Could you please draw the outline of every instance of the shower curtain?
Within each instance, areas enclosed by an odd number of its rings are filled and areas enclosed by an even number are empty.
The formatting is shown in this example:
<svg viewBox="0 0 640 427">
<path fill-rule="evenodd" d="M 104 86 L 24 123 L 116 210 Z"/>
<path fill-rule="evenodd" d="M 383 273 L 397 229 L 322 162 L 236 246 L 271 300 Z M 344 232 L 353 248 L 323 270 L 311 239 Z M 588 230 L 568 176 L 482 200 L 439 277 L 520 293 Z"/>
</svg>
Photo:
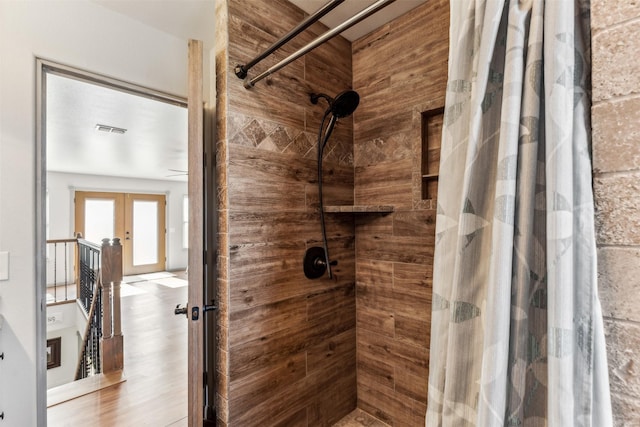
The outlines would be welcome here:
<svg viewBox="0 0 640 427">
<path fill-rule="evenodd" d="M 589 2 L 576 0 L 451 0 L 449 68 L 441 156 L 436 234 L 427 426 L 543 426 L 558 427 L 581 426 L 606 427 L 612 425 L 603 325 L 597 291 L 593 204 L 590 153 L 590 62 Z"/>
</svg>

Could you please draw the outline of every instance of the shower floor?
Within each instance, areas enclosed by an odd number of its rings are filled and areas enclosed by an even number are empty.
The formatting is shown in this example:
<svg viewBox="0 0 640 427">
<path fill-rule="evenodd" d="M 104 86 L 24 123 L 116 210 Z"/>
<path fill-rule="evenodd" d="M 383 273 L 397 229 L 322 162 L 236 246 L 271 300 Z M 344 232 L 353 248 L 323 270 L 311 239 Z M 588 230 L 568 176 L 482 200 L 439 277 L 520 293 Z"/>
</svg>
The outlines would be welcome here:
<svg viewBox="0 0 640 427">
<path fill-rule="evenodd" d="M 356 409 L 338 422 L 332 426 L 335 427 L 389 427 L 389 425 L 377 419 L 365 412 L 359 409 Z"/>
</svg>

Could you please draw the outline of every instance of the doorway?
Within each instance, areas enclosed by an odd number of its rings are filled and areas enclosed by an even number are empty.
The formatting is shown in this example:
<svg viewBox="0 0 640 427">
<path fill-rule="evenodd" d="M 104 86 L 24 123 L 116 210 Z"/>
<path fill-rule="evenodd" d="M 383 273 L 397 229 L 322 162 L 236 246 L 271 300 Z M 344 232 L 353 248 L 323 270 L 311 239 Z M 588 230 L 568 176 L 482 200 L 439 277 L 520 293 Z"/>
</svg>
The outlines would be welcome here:
<svg viewBox="0 0 640 427">
<path fill-rule="evenodd" d="M 75 191 L 75 234 L 80 233 L 85 239 L 99 244 L 103 238 L 111 236 L 120 238 L 123 249 L 123 272 L 125 276 L 163 271 L 166 267 L 165 246 L 166 225 L 165 221 L 166 199 L 165 194 L 146 194 Z"/>
<path fill-rule="evenodd" d="M 72 236 L 77 232 L 97 243 L 105 237 L 119 237 L 123 246 L 123 272 L 134 276 L 163 270 L 164 277 L 122 284 L 122 327 L 125 338 L 124 352 L 126 381 L 112 389 L 131 396 L 141 390 L 161 390 L 167 375 L 155 375 L 151 385 L 146 370 L 136 374 L 135 366 L 163 365 L 169 358 L 174 364 L 170 390 L 156 395 L 152 406 L 163 405 L 163 398 L 170 403 L 155 413 L 137 400 L 135 406 L 119 395 L 114 397 L 119 403 L 114 412 L 149 422 L 157 417 L 177 421 L 187 417 L 187 322 L 173 313 L 174 306 L 186 302 L 188 289 L 193 283 L 202 286 L 202 281 L 191 280 L 185 285 L 190 240 L 183 235 L 193 227 L 187 227 L 184 205 L 191 202 L 188 186 L 190 173 L 198 171 L 199 166 L 188 167 L 186 100 L 181 98 L 39 59 L 39 159 L 42 172 L 38 198 L 43 208 L 38 240 L 44 249 L 46 240 Z M 83 98 L 77 101 L 77 95 L 106 92 L 100 100 Z M 46 269 L 40 268 L 38 275 L 44 288 Z M 149 318 L 150 307 L 161 315 L 155 321 Z M 45 341 L 46 328 L 44 320 L 38 339 Z M 123 97 L 136 98 L 124 106 L 117 101 Z M 51 421 L 68 416 L 57 409 Z M 58 102 L 77 102 L 61 111 Z M 70 132 L 67 126 L 78 126 L 78 133 Z M 182 117 L 176 120 L 169 118 L 177 111 Z M 82 407 L 84 396 L 73 401 Z M 37 263 L 46 266 L 48 261 L 44 257 Z M 95 408 L 95 416 L 100 416 L 101 408 Z M 55 95 L 50 91 L 56 87 L 61 90 Z M 159 338 L 149 342 L 155 332 Z M 170 278 L 164 270 L 173 270 Z M 39 380 L 45 390 L 46 380 Z M 134 327 L 127 321 L 140 323 Z M 123 124 L 118 118 L 130 121 Z M 99 114 L 109 119 L 98 119 Z"/>
</svg>

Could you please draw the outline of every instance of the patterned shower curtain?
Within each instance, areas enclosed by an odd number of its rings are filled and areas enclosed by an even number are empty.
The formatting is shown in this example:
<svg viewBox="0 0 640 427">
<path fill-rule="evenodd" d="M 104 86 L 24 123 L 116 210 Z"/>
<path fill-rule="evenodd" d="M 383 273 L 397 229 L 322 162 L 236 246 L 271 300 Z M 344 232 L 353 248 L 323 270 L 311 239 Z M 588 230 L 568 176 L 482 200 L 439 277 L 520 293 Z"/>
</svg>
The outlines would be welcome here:
<svg viewBox="0 0 640 427">
<path fill-rule="evenodd" d="M 437 215 L 427 427 L 502 426 L 607 427 L 612 425 L 606 356 L 601 310 L 597 295 L 596 258 L 590 152 L 590 41 L 588 0 L 451 0 L 450 58 L 441 157 Z"/>
</svg>

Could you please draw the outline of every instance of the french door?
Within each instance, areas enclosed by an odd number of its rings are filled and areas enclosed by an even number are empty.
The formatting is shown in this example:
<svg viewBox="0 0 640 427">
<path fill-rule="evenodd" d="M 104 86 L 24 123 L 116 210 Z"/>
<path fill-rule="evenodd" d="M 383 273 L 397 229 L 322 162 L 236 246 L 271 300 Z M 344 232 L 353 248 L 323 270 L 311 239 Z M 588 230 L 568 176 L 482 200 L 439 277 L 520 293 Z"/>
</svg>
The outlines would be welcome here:
<svg viewBox="0 0 640 427">
<path fill-rule="evenodd" d="M 165 270 L 165 243 L 166 227 L 165 222 L 166 200 L 165 195 L 157 194 L 145 194 L 75 191 L 75 231 L 82 234 L 83 238 L 100 245 L 103 238 L 119 237 L 123 246 L 123 274 L 128 275 L 156 272 Z"/>
</svg>

